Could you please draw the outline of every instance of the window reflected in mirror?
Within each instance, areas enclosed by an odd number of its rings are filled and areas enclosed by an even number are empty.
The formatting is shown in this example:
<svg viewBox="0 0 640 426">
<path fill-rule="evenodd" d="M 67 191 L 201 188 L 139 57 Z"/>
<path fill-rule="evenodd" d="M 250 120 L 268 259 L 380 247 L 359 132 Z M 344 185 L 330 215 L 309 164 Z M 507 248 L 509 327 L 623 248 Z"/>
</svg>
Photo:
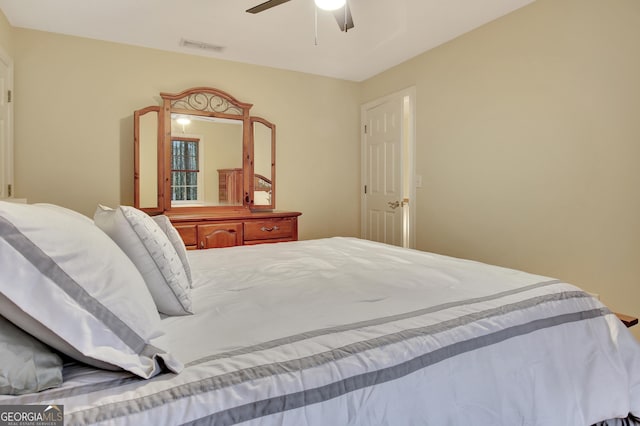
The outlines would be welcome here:
<svg viewBox="0 0 640 426">
<path fill-rule="evenodd" d="M 189 202 L 202 203 L 203 201 L 199 195 L 203 192 L 198 190 L 202 183 L 200 171 L 199 139 L 183 137 L 181 138 L 172 138 L 171 176 L 172 202 Z"/>
</svg>

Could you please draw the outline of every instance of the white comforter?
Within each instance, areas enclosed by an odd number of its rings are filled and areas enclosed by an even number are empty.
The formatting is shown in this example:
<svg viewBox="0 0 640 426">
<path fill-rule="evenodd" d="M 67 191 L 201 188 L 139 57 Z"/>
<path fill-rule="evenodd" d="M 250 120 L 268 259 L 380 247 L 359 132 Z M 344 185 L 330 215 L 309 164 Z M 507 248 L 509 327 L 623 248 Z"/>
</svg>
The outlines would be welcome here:
<svg viewBox="0 0 640 426">
<path fill-rule="evenodd" d="M 68 367 L 63 388 L 12 399 L 12 403 L 65 404 L 66 424 L 175 425 L 179 424 L 314 425 L 533 425 L 584 426 L 633 412 L 640 415 L 640 348 L 637 341 L 601 303 L 575 287 L 547 277 L 350 238 L 328 239 L 189 252 L 194 278 L 194 316 L 164 318 L 163 323 L 174 353 L 187 366 L 181 374 L 165 374 L 143 382 L 124 373 L 103 372 L 77 366 Z"/>
</svg>

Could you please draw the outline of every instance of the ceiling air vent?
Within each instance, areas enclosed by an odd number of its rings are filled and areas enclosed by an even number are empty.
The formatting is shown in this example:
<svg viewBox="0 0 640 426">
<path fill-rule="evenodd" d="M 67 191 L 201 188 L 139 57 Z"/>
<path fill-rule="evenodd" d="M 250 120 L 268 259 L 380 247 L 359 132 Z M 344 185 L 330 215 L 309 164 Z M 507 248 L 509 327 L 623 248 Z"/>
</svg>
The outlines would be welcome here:
<svg viewBox="0 0 640 426">
<path fill-rule="evenodd" d="M 224 47 L 204 42 L 192 40 L 185 39 L 181 39 L 180 44 L 181 46 L 191 48 L 210 51 L 215 52 L 221 52 L 225 49 Z"/>
</svg>

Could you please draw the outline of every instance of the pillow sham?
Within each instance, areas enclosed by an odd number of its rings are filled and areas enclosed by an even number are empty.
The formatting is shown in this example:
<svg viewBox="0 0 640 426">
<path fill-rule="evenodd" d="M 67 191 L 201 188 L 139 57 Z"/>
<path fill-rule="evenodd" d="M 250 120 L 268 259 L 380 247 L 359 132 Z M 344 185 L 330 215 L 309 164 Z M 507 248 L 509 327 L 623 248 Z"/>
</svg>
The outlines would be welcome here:
<svg viewBox="0 0 640 426">
<path fill-rule="evenodd" d="M 4 318 L 0 316 L 0 366 L 0 395 L 19 395 L 36 392 L 60 386 L 63 382 L 62 375 L 63 362 L 59 355 L 32 336 L 20 329 Z"/>
<path fill-rule="evenodd" d="M 170 221 L 168 217 L 164 215 L 160 215 L 156 216 L 152 216 L 152 218 L 159 226 L 166 235 L 176 251 L 183 265 L 187 278 L 188 283 L 192 288 L 192 282 L 191 267 L 188 258 L 186 247 L 179 233 Z"/>
<path fill-rule="evenodd" d="M 179 372 L 183 365 L 167 352 L 164 335 L 160 329 L 160 319 L 152 298 L 138 270 L 113 241 L 92 223 L 67 212 L 35 205 L 0 202 L 0 314 L 16 325 L 44 343 L 73 358 L 99 368 L 124 369 L 144 378 L 159 374 L 162 365 L 175 372 Z"/>
<path fill-rule="evenodd" d="M 151 294 L 159 312 L 168 315 L 184 315 L 191 314 L 191 293 L 185 270 L 175 249 L 166 235 L 152 218 L 142 211 L 128 206 L 121 206 L 115 209 L 99 205 L 94 216 L 95 224 L 114 240 L 117 244 L 128 256 L 140 272 Z"/>
</svg>

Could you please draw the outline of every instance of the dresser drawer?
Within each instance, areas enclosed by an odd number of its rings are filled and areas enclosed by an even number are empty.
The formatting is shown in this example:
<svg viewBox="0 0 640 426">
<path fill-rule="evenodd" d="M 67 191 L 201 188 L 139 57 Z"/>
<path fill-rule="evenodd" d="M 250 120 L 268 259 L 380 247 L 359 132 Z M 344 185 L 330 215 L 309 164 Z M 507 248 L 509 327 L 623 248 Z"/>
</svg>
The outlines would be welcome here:
<svg viewBox="0 0 640 426">
<path fill-rule="evenodd" d="M 175 224 L 174 226 L 180 235 L 188 249 L 197 248 L 197 229 L 196 225 L 191 225 Z"/>
<path fill-rule="evenodd" d="M 197 226 L 198 230 L 198 238 L 199 244 L 198 248 L 202 249 L 238 246 L 243 244 L 243 226 L 242 222 L 228 223 L 221 222 L 223 223 L 212 223 Z"/>
<path fill-rule="evenodd" d="M 268 220 L 244 222 L 244 236 L 245 242 L 259 240 L 281 240 L 292 239 L 294 236 L 294 219 L 266 219 Z"/>
</svg>

